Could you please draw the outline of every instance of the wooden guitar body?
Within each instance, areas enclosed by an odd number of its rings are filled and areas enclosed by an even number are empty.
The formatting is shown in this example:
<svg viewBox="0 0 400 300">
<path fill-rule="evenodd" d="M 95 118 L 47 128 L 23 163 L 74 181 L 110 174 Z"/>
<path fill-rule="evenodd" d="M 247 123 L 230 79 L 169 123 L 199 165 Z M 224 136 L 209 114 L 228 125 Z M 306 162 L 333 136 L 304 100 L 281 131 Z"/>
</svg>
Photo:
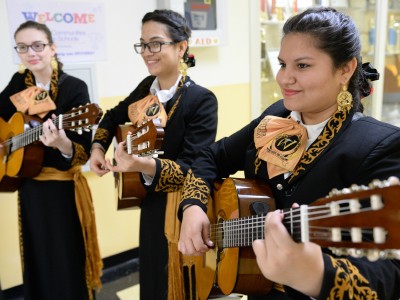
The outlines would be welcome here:
<svg viewBox="0 0 400 300">
<path fill-rule="evenodd" d="M 116 142 L 119 143 L 126 140 L 130 133 L 135 136 L 131 141 L 131 148 L 126 150 L 128 153 L 132 153 L 143 156 L 153 155 L 153 150 L 160 149 L 163 140 L 164 130 L 156 120 L 151 120 L 139 127 L 136 127 L 130 124 L 120 125 L 117 129 L 115 134 Z M 117 209 L 140 208 L 142 199 L 146 197 L 147 193 L 140 178 L 141 174 L 138 172 L 114 172 L 115 187 L 117 198 Z M 138 145 L 145 145 L 143 148 Z"/>
<path fill-rule="evenodd" d="M 227 295 L 234 293 L 255 295 L 260 294 L 267 294 L 270 290 L 272 286 L 272 282 L 266 279 L 262 274 L 257 264 L 254 253 L 251 247 L 224 247 L 221 236 L 217 236 L 213 237 L 213 231 L 211 227 L 211 239 L 216 243 L 216 247 L 210 250 L 203 256 L 198 259 L 195 267 L 196 273 L 196 284 L 200 300 L 207 299 L 211 296 L 215 297 Z M 222 182 L 215 183 L 214 196 L 208 208 L 208 215 L 211 224 L 220 224 L 224 221 L 266 212 L 265 210 L 270 211 L 275 209 L 274 199 L 270 198 L 271 193 L 269 188 L 265 185 L 261 184 L 255 184 L 250 180 L 228 178 Z M 263 210 L 261 213 L 257 207 Z"/>
<path fill-rule="evenodd" d="M 37 176 L 41 172 L 44 156 L 45 147 L 40 141 L 40 137 L 43 133 L 43 121 L 39 118 L 34 116 L 26 115 L 21 112 L 15 112 L 8 122 L 0 118 L 0 155 L 0 192 L 15 192 L 20 186 L 23 178 L 32 178 Z M 64 114 L 58 116 L 52 120 L 57 129 L 71 130 L 76 131 L 80 134 L 83 130 L 90 130 L 91 126 L 98 123 L 102 115 L 102 111 L 97 104 L 87 104 L 70 110 Z"/>
<path fill-rule="evenodd" d="M 0 151 L 0 192 L 15 192 L 19 187 L 23 178 L 31 178 L 36 176 L 41 172 L 44 155 L 44 147 L 42 143 L 36 141 L 26 146 L 10 152 L 6 145 L 4 151 Z M 7 123 L 0 118 L 0 143 L 15 136 L 23 133 L 28 129 L 41 125 L 42 121 L 36 117 L 25 115 L 20 112 L 16 112 Z"/>
<path fill-rule="evenodd" d="M 138 208 L 141 206 L 142 199 L 146 197 L 147 193 L 142 184 L 140 177 L 140 173 L 136 172 L 114 172 L 115 185 L 117 196 L 117 209 Z"/>
</svg>

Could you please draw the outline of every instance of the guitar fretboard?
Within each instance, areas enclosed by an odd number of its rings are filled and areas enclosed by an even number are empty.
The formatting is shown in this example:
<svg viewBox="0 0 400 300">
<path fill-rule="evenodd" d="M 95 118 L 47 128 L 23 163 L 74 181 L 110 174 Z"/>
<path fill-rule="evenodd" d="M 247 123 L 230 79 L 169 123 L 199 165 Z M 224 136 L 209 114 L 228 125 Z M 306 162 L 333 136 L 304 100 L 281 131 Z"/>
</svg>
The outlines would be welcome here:
<svg viewBox="0 0 400 300">
<path fill-rule="evenodd" d="M 27 128 L 24 132 L 15 136 L 14 136 L 5 142 L 5 145 L 10 149 L 10 153 L 11 153 L 30 144 L 39 140 L 40 135 L 44 134 L 43 133 L 43 125 L 41 124 L 34 127 Z M 55 124 L 58 128 L 57 124 L 62 120 L 62 115 L 59 116 L 52 120 L 53 124 Z M 26 123 L 24 126 L 28 126 Z"/>
<path fill-rule="evenodd" d="M 330 242 L 373 243 L 384 243 L 387 238 L 387 232 L 382 226 L 346 227 L 341 227 L 334 222 L 335 218 L 350 215 L 356 215 L 364 212 L 381 210 L 384 206 L 382 198 L 378 195 L 372 195 L 363 199 L 349 199 L 336 201 L 323 205 L 311 206 L 303 205 L 298 208 L 287 209 L 282 211 L 284 217 L 283 224 L 296 242 L 301 242 L 312 241 L 318 243 L 318 241 Z M 226 248 L 251 246 L 252 242 L 257 239 L 265 239 L 265 214 L 260 214 L 251 216 L 222 221 L 221 222 L 211 226 L 211 240 L 215 241 L 218 247 Z M 318 221 L 326 219 L 334 224 L 329 226 L 318 225 Z"/>
</svg>

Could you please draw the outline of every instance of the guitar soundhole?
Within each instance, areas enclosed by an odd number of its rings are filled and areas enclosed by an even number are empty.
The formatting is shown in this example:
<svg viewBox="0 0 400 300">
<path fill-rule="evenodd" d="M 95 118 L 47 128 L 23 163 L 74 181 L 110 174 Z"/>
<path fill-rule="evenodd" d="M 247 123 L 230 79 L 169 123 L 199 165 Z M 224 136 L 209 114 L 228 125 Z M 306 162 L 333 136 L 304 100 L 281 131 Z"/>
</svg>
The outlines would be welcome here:
<svg viewBox="0 0 400 300">
<path fill-rule="evenodd" d="M 30 128 L 33 128 L 38 126 L 42 124 L 38 121 L 36 120 L 30 120 L 29 122 Z"/>
<path fill-rule="evenodd" d="M 216 241 L 216 245 L 218 250 L 218 252 L 223 250 L 223 244 L 224 236 L 223 225 L 225 220 L 223 218 L 219 218 L 215 229 L 211 234 L 211 240 Z"/>
<path fill-rule="evenodd" d="M 250 210 L 252 215 L 254 215 L 267 214 L 270 210 L 270 206 L 267 204 L 263 202 L 260 202 L 256 201 L 250 204 Z"/>
</svg>

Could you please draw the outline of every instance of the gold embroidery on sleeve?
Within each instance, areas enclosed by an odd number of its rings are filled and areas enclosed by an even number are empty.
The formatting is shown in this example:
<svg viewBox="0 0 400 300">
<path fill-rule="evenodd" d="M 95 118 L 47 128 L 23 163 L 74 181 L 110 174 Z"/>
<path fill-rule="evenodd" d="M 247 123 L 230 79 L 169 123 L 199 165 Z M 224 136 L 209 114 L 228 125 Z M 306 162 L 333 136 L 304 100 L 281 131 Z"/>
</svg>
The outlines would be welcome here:
<svg viewBox="0 0 400 300">
<path fill-rule="evenodd" d="M 357 299 L 374 300 L 378 300 L 377 293 L 370 288 L 368 280 L 360 274 L 358 269 L 349 261 L 345 259 L 336 259 L 331 256 L 332 265 L 337 269 L 336 273 L 335 282 L 335 286 L 331 290 L 328 300 L 341 299 Z"/>
<path fill-rule="evenodd" d="M 173 161 L 165 159 L 160 159 L 161 165 L 161 169 L 160 178 L 155 188 L 155 191 L 172 192 L 180 190 L 182 188 L 185 178 L 184 174 L 181 169 L 179 165 Z"/>
<path fill-rule="evenodd" d="M 104 143 L 106 143 L 108 139 L 109 135 L 109 131 L 105 129 L 101 128 L 98 128 L 96 131 L 95 135 L 93 140 L 96 141 L 100 141 Z"/>
<path fill-rule="evenodd" d="M 202 204 L 207 205 L 208 203 L 208 198 L 210 194 L 210 190 L 206 184 L 202 179 L 198 178 L 195 177 L 191 170 L 189 170 L 185 180 L 184 189 L 182 193 L 181 202 L 187 199 L 192 199 L 200 201 Z"/>
<path fill-rule="evenodd" d="M 72 160 L 72 165 L 83 165 L 87 162 L 89 158 L 83 146 L 77 143 L 73 142 L 75 151 L 74 156 Z"/>
</svg>

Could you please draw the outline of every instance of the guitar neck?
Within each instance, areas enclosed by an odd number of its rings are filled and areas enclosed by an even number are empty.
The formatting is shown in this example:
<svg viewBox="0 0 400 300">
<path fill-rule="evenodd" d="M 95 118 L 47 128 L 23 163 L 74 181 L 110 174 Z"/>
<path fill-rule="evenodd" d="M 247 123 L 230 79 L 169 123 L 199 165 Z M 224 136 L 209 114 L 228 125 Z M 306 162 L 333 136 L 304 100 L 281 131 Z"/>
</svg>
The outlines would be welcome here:
<svg viewBox="0 0 400 300">
<path fill-rule="evenodd" d="M 10 130 L 6 128 L 9 132 L 7 137 L 14 133 L 19 133 L 2 142 L 2 146 L 6 147 L 6 152 L 9 156 L 13 152 L 30 144 L 40 140 L 40 137 L 43 133 L 43 125 L 40 119 L 25 115 L 21 117 L 22 113 L 18 112 L 13 115 L 9 121 L 10 124 L 4 124 L 4 126 L 17 126 Z M 72 109 L 65 113 L 59 115 L 55 118 L 51 120 L 57 129 L 58 130 L 64 129 L 65 130 L 75 131 L 76 133 L 80 134 L 84 131 L 89 131 L 94 124 L 98 124 L 103 113 L 100 107 L 94 103 L 90 103 Z M 6 123 L 5 122 L 1 122 L 0 124 Z"/>
<path fill-rule="evenodd" d="M 37 141 L 39 141 L 40 137 L 43 133 L 43 126 L 42 124 L 27 128 L 23 133 L 14 136 L 7 141 L 5 142 L 10 145 L 9 146 L 10 152 L 11 153 L 17 150 Z M 55 124 L 58 129 L 62 129 L 62 122 L 59 121 L 62 120 L 62 115 L 60 115 L 51 121 Z M 25 126 L 29 126 L 27 125 L 25 124 Z M 60 124 L 60 126 L 57 125 Z"/>
<path fill-rule="evenodd" d="M 316 243 L 322 247 L 333 247 L 339 249 L 375 249 L 386 250 L 381 253 L 390 253 L 390 249 L 400 249 L 400 238 L 398 234 L 393 232 L 400 222 L 400 210 L 397 200 L 400 196 L 400 185 L 389 186 L 387 182 L 382 182 L 380 186 L 370 188 L 362 187 L 354 187 L 354 191 L 345 190 L 331 197 L 320 199 L 310 205 L 301 205 L 300 207 L 283 210 L 283 223 L 295 242 L 306 242 L 310 241 Z M 250 246 L 255 239 L 265 239 L 265 214 L 260 214 L 234 219 L 226 220 L 211 226 L 211 237 L 219 247 L 225 248 Z"/>
</svg>

